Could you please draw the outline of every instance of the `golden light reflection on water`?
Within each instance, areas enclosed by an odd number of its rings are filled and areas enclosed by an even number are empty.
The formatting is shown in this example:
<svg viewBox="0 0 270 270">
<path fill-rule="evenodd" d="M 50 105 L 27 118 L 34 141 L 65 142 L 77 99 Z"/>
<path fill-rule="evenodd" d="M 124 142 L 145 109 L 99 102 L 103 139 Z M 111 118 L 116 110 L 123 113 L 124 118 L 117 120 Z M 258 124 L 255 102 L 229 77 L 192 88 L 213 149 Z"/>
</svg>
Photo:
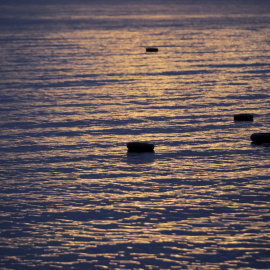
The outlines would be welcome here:
<svg viewBox="0 0 270 270">
<path fill-rule="evenodd" d="M 58 32 L 46 32 L 40 41 L 32 38 L 29 46 L 27 39 L 20 39 L 22 46 L 13 44 L 21 55 L 32 56 L 30 65 L 22 65 L 22 71 L 6 73 L 4 94 L 13 102 L 2 104 L 8 113 L 2 131 L 2 148 L 5 152 L 2 192 L 4 242 L 1 247 L 6 253 L 2 264 L 27 267 L 96 269 L 205 269 L 254 268 L 267 266 L 269 249 L 269 148 L 250 145 L 250 134 L 257 131 L 268 131 L 269 99 L 267 92 L 268 57 L 264 54 L 269 48 L 263 27 L 254 31 L 237 25 L 210 29 L 197 22 L 197 26 L 181 27 L 142 27 L 137 24 L 131 28 L 99 29 L 65 28 L 60 37 Z M 136 140 L 151 141 L 156 145 L 155 153 L 127 154 L 126 142 Z M 256 115 L 254 123 L 233 123 L 233 113 L 251 111 Z M 162 19 L 177 19 L 177 16 L 151 15 L 151 22 Z M 151 55 L 145 52 L 146 46 L 158 46 L 159 52 Z M 192 19 L 212 20 L 215 16 L 192 16 Z M 99 16 L 97 21 L 112 18 L 107 16 Z M 141 16 L 134 15 L 136 19 L 139 24 Z M 43 59 L 41 67 L 38 55 Z M 4 65 L 10 66 L 5 58 Z M 16 58 L 13 54 L 9 61 Z"/>
</svg>

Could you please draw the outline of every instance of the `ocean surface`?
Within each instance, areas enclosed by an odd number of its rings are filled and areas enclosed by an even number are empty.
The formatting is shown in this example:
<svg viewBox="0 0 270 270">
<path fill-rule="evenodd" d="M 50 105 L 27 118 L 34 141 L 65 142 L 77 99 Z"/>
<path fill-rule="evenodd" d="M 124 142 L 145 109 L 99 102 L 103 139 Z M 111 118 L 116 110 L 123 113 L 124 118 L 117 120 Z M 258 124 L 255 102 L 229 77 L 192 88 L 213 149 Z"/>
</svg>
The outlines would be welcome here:
<svg viewBox="0 0 270 270">
<path fill-rule="evenodd" d="M 270 269 L 270 147 L 251 145 L 250 134 L 257 132 L 270 132 L 270 1 L 194 1 L 100 1 L 61 3 L 23 4 L 2 1 L 0 7 L 0 124 L 0 203 L 1 213 L 0 268 L 4 270 L 19 269 L 208 269 Z M 151 142 L 155 144 L 155 153 L 127 153 L 126 144 L 132 141 Z M 254 115 L 254 122 L 235 122 L 233 116 L 239 113 L 250 113 Z M 158 53 L 146 53 L 146 47 L 158 47 Z"/>
</svg>

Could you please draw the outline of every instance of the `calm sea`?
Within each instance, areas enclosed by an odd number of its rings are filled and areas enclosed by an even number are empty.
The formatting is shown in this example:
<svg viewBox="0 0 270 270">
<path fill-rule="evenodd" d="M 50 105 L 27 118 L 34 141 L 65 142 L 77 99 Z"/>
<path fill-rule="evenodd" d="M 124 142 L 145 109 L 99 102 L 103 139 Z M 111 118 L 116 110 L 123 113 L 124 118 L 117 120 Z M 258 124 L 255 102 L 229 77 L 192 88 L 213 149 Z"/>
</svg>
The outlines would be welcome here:
<svg viewBox="0 0 270 270">
<path fill-rule="evenodd" d="M 0 144 L 1 212 L 0 269 L 16 269 L 220 269 L 270 269 L 270 147 L 251 145 L 250 135 L 255 132 L 270 132 L 270 1 L 168 1 L 135 1 L 106 1 L 71 4 L 0 4 L 0 89 L 1 113 Z M 127 154 L 126 142 L 145 141 L 155 143 L 155 153 Z M 240 113 L 253 113 L 254 122 L 234 122 L 233 115 Z M 158 47 L 158 53 L 146 53 L 145 47 Z"/>
</svg>

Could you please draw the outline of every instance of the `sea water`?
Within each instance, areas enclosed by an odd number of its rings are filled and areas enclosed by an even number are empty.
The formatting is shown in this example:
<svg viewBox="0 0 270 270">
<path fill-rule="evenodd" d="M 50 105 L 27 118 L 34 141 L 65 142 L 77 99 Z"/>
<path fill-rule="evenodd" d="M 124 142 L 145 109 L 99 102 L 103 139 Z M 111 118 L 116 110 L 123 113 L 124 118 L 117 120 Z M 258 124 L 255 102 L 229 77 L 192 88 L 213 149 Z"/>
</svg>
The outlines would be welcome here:
<svg viewBox="0 0 270 270">
<path fill-rule="evenodd" d="M 270 1 L 140 1 L 83 1 L 64 3 L 42 3 L 22 4 L 2 3 L 0 13 L 0 75 L 1 125 L 0 134 L 1 220 L 0 269 L 251 269 L 269 269 L 270 261 L 270 194 L 270 147 L 251 145 L 250 134 L 257 132 L 270 132 L 270 92 L 269 88 L 270 58 Z M 132 141 L 151 142 L 155 144 L 155 153 L 127 153 L 126 144 Z M 250 113 L 254 115 L 254 122 L 234 122 L 233 115 L 239 113 Z M 146 46 L 160 49 L 155 53 L 146 53 Z"/>
</svg>

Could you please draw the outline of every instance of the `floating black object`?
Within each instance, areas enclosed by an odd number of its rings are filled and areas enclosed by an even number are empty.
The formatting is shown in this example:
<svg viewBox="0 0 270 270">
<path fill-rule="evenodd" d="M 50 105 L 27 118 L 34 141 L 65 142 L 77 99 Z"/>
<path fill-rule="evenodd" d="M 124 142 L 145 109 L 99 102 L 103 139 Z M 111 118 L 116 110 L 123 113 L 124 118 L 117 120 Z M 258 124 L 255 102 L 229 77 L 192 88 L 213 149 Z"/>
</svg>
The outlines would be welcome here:
<svg viewBox="0 0 270 270">
<path fill-rule="evenodd" d="M 147 49 L 146 47 L 146 52 L 158 52 L 158 48 L 152 47 L 148 47 Z"/>
<path fill-rule="evenodd" d="M 127 143 L 128 152 L 153 152 L 154 150 L 154 144 L 149 143 L 135 142 L 129 142 L 131 143 Z"/>
<path fill-rule="evenodd" d="M 250 136 L 252 137 L 250 137 L 253 143 L 258 145 L 266 143 L 270 143 L 270 133 L 255 133 Z"/>
<path fill-rule="evenodd" d="M 236 114 L 238 115 L 234 115 L 234 121 L 253 121 L 253 115 L 251 114 Z"/>
</svg>

